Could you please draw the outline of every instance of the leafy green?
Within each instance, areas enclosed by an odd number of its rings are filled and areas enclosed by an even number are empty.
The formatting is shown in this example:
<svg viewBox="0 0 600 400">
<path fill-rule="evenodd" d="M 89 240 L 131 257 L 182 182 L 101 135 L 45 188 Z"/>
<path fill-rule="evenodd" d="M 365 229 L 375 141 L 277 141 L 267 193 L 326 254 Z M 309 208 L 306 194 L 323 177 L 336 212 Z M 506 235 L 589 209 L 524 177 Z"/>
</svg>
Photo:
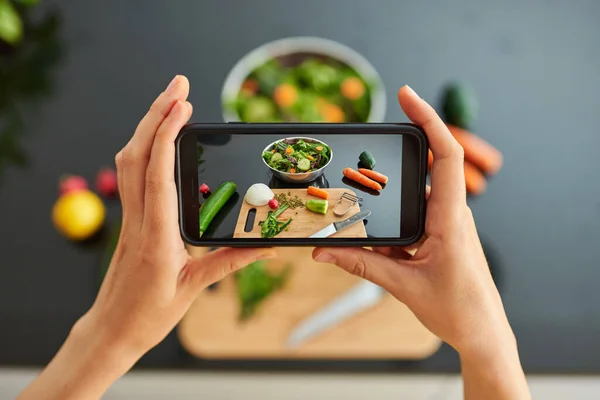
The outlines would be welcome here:
<svg viewBox="0 0 600 400">
<path fill-rule="evenodd" d="M 319 60 L 312 58 L 314 59 L 307 59 L 297 67 L 297 75 L 300 81 L 313 88 L 320 93 L 326 93 L 336 91 L 344 75 L 342 70 L 336 65 L 332 65 L 324 63 Z"/>
<path fill-rule="evenodd" d="M 245 107 L 243 111 L 243 117 L 245 121 L 252 122 L 263 122 L 272 121 L 275 116 L 275 108 L 271 100 L 265 97 L 257 97 L 253 98 L 246 99 Z"/>
<path fill-rule="evenodd" d="M 275 211 L 269 211 L 267 217 L 265 221 L 260 221 L 259 224 L 261 227 L 261 238 L 271 238 L 275 236 L 288 227 L 292 220 L 291 218 L 284 222 L 277 221 L 277 219 L 283 212 L 289 208 L 289 204 L 283 204 Z"/>
<path fill-rule="evenodd" d="M 9 0 L 0 0 L 0 39 L 10 44 L 15 45 L 21 41 L 23 34 L 23 22 L 18 12 Z"/>
<path fill-rule="evenodd" d="M 287 266 L 280 272 L 276 274 L 268 272 L 264 261 L 257 261 L 234 273 L 235 277 L 237 294 L 240 305 L 240 320 L 246 320 L 254 314 L 258 306 L 268 297 L 284 285 L 291 271 L 291 266 Z"/>
</svg>

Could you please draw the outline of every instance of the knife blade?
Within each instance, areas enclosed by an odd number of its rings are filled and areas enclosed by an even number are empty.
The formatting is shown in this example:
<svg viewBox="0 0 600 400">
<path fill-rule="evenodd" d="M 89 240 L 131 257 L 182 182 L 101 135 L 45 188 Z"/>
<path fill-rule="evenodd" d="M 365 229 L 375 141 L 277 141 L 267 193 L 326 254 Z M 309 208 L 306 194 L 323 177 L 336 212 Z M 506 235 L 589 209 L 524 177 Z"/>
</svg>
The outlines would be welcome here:
<svg viewBox="0 0 600 400">
<path fill-rule="evenodd" d="M 287 339 L 287 346 L 292 348 L 297 347 L 309 339 L 331 327 L 375 305 L 381 300 L 385 293 L 384 289 L 368 281 L 364 280 L 335 299 L 327 305 L 304 320 L 295 327 Z"/>
<path fill-rule="evenodd" d="M 363 210 L 346 219 L 341 221 L 335 222 L 326 226 L 326 227 L 312 235 L 308 238 L 324 238 L 332 235 L 361 221 L 371 215 L 371 210 Z"/>
</svg>

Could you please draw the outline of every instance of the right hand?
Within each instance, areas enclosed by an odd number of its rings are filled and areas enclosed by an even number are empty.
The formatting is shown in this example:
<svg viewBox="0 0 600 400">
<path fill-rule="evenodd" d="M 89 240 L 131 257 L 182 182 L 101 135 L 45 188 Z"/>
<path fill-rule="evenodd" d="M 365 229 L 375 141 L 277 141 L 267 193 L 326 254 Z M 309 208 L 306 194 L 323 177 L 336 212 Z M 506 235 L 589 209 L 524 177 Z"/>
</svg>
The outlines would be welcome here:
<svg viewBox="0 0 600 400">
<path fill-rule="evenodd" d="M 492 279 L 477 232 L 472 214 L 466 202 L 465 180 L 463 169 L 463 150 L 431 106 L 406 85 L 398 93 L 400 104 L 407 116 L 426 131 L 434 157 L 431 175 L 431 189 L 428 201 L 425 234 L 414 253 L 416 246 L 376 248 L 372 250 L 360 248 L 316 248 L 313 254 L 315 261 L 333 263 L 353 274 L 373 282 L 384 288 L 411 309 L 418 319 L 432 332 L 452 346 L 460 353 L 481 356 L 516 345 L 498 292 Z"/>
</svg>

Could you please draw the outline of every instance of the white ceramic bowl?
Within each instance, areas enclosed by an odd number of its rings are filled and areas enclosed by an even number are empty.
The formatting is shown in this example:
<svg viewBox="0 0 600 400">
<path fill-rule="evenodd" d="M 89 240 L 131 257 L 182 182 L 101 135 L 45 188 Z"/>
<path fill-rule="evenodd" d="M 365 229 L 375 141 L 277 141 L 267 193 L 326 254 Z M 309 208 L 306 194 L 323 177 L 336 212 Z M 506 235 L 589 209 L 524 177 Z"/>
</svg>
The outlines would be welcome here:
<svg viewBox="0 0 600 400">
<path fill-rule="evenodd" d="M 380 76 L 372 65 L 361 55 L 353 49 L 334 41 L 316 37 L 290 37 L 267 43 L 253 50 L 240 59 L 227 76 L 222 89 L 221 98 L 223 113 L 223 117 L 226 122 L 239 122 L 240 118 L 234 110 L 230 110 L 225 105 L 236 98 L 245 79 L 258 67 L 272 59 L 299 53 L 306 54 L 313 54 L 332 58 L 341 62 L 352 68 L 366 81 L 372 83 L 371 98 L 371 107 L 367 122 L 383 122 L 386 111 L 386 98 L 385 89 Z"/>
<path fill-rule="evenodd" d="M 266 146 L 261 153 L 260 156 L 267 168 L 271 170 L 274 176 L 283 181 L 291 183 L 304 183 L 311 182 L 323 175 L 326 167 L 330 164 L 333 157 L 333 150 L 329 145 L 322 141 L 314 138 L 308 137 L 295 136 L 293 137 L 288 137 L 279 139 Z M 330 149 L 331 153 L 328 161 L 322 168 L 308 172 L 289 173 L 280 171 L 270 166 L 261 155 L 266 151 L 269 151 L 275 143 L 286 139 L 300 139 L 307 140 L 325 145 Z"/>
</svg>

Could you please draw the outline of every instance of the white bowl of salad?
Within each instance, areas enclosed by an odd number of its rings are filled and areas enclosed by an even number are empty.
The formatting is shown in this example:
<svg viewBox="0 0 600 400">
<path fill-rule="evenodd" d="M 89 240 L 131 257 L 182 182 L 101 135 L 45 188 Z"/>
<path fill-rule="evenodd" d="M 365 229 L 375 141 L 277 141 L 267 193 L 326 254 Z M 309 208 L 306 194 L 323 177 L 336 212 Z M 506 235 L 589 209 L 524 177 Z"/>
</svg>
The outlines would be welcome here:
<svg viewBox="0 0 600 400">
<path fill-rule="evenodd" d="M 272 142 L 263 149 L 261 157 L 264 163 L 272 172 L 274 176 L 283 181 L 291 183 L 305 183 L 310 182 L 322 176 L 326 167 L 329 165 L 333 157 L 332 151 L 329 145 L 319 140 L 308 137 L 289 137 Z"/>
<path fill-rule="evenodd" d="M 221 92 L 224 120 L 230 122 L 240 121 L 247 122 L 305 122 L 350 123 L 383 122 L 386 110 L 386 95 L 382 79 L 370 62 L 354 50 L 340 43 L 331 40 L 315 37 L 290 37 L 267 43 L 255 49 L 240 59 L 227 76 Z"/>
</svg>

